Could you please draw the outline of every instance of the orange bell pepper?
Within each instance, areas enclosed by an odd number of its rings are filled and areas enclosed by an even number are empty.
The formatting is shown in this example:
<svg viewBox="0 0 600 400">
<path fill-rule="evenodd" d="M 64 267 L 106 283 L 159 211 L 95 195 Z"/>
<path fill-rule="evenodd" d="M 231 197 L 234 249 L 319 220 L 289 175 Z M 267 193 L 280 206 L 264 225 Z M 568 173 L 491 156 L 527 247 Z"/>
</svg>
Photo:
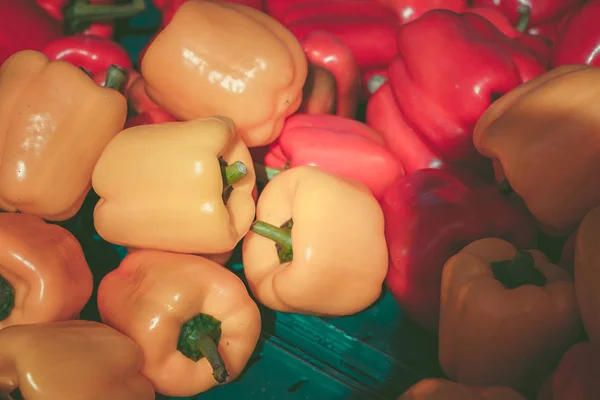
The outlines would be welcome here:
<svg viewBox="0 0 600 400">
<path fill-rule="evenodd" d="M 586 215 L 579 228 L 576 235 L 575 244 L 574 270 L 576 293 L 586 333 L 592 342 L 596 343 L 600 343 L 600 293 L 597 286 L 598 278 L 600 275 L 600 235 L 600 206 L 595 208 Z"/>
<path fill-rule="evenodd" d="M 308 73 L 303 90 L 302 103 L 297 112 L 313 115 L 328 114 L 336 114 L 336 96 L 337 86 L 335 78 L 331 72 L 326 69 L 311 63 L 309 66 Z"/>
<path fill-rule="evenodd" d="M 502 387 L 469 387 L 453 382 L 441 379 L 423 379 L 407 390 L 398 400 L 525 400 L 525 398 L 510 388 Z"/>
<path fill-rule="evenodd" d="M 236 135 L 232 121 L 224 117 L 212 117 L 193 121 L 137 126 L 122 131 L 108 145 L 97 163 L 92 179 L 94 189 L 101 198 L 94 209 L 94 225 L 100 236 L 109 242 L 129 247 L 153 249 L 185 253 L 208 254 L 224 253 L 232 250 L 249 229 L 254 217 L 255 205 L 253 194 L 255 183 L 254 167 L 248 149 Z"/>
<path fill-rule="evenodd" d="M 18 389 L 23 399 L 32 400 L 62 399 L 95 400 L 155 400 L 155 394 L 150 382 L 139 373 L 142 353 L 132 340 L 106 325 L 90 321 L 70 321 L 52 323 L 14 326 L 0 331 L 0 399 Z"/>
<path fill-rule="evenodd" d="M 254 297 L 260 302 L 273 310 L 313 315 L 339 316 L 357 313 L 375 302 L 380 295 L 388 264 L 387 248 L 384 235 L 384 223 L 382 210 L 368 188 L 360 183 L 341 177 L 332 175 L 316 167 L 302 166 L 282 171 L 267 184 L 258 200 L 257 219 L 243 241 L 242 254 L 245 274 Z"/>
<path fill-rule="evenodd" d="M 87 264 L 81 247 L 75 237 L 67 230 L 56 225 L 52 225 L 35 216 L 11 213 L 0 213 L 0 240 L 2 247 L 0 254 L 0 329 L 15 325 L 59 321 L 77 318 L 92 294 L 93 284 L 92 274 Z"/>
<path fill-rule="evenodd" d="M 538 384 L 549 374 L 564 352 L 581 331 L 574 287 L 570 275 L 560 267 L 551 263 L 543 253 L 536 250 L 518 251 L 508 242 L 495 237 L 474 241 L 446 262 L 442 276 L 439 342 L 439 358 L 442 368 L 450 379 L 466 385 L 500 385 L 517 389 L 528 390 Z"/>
<path fill-rule="evenodd" d="M 473 141 L 479 152 L 493 160 L 498 180 L 505 180 L 524 201 L 545 232 L 559 237 L 569 234 L 592 208 L 600 204 L 600 187 L 597 183 L 597 173 L 600 169 L 600 138 L 598 131 L 600 124 L 600 103 L 590 100 L 600 97 L 600 69 L 583 65 L 570 65 L 557 68 L 517 87 L 494 102 L 482 116 L 475 127 Z"/>
<path fill-rule="evenodd" d="M 29 50 L 16 53 L 0 67 L 0 134 L 3 138 L 0 150 L 3 156 L 0 165 L 0 208 L 11 212 L 16 211 L 39 216 L 45 219 L 58 221 L 68 219 L 77 213 L 90 187 L 90 180 L 94 166 L 105 146 L 123 127 L 127 112 L 126 99 L 117 91 L 127 77 L 119 68 L 114 69 L 107 88 L 100 87 L 84 72 L 64 61 L 51 61 L 41 53 Z"/>
<path fill-rule="evenodd" d="M 147 49 L 141 63 L 142 74 L 146 80 L 148 95 L 160 106 L 179 120 L 189 120 L 214 115 L 224 115 L 233 119 L 242 140 L 250 147 L 264 146 L 277 138 L 286 117 L 298 109 L 302 100 L 302 90 L 307 74 L 307 61 L 301 46 L 292 34 L 273 18 L 255 9 L 237 4 L 213 0 L 192 0 L 184 3 L 177 11 L 172 20 L 154 39 Z"/>
<path fill-rule="evenodd" d="M 141 371 L 150 380 L 157 391 L 168 396 L 184 397 L 207 391 L 216 385 L 232 381 L 241 373 L 254 350 L 260 335 L 261 320 L 258 308 L 251 299 L 243 283 L 232 272 L 209 260 L 197 256 L 145 250 L 141 250 L 127 256 L 118 268 L 109 273 L 101 282 L 98 291 L 98 307 L 102 320 L 133 339 L 141 347 L 144 359 Z"/>
</svg>

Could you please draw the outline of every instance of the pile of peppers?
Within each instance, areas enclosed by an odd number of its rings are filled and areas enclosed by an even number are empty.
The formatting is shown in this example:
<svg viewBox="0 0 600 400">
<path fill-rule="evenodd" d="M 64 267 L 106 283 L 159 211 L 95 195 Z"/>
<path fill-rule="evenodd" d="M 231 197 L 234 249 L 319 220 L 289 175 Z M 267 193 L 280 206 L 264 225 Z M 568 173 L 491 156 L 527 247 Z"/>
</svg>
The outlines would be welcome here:
<svg viewBox="0 0 600 400">
<path fill-rule="evenodd" d="M 411 321 L 438 337 L 439 363 L 445 376 L 426 378 L 399 395 L 398 400 L 490 399 L 591 400 L 600 398 L 600 211 L 600 0 L 152 0 L 163 17 L 136 61 L 119 43 L 123 23 L 149 8 L 144 0 L 0 0 L 0 15 L 8 16 L 0 27 L 0 239 L 0 398 L 80 400 L 151 400 L 157 396 L 192 397 L 234 380 L 244 371 L 261 335 L 261 308 L 310 316 L 337 317 L 361 313 L 388 291 Z M 128 249 L 119 266 L 98 271 L 87 262 L 82 233 Z M 80 318 L 90 305 L 98 309 L 97 320 Z M 243 280 L 228 267 L 241 261 Z"/>
</svg>

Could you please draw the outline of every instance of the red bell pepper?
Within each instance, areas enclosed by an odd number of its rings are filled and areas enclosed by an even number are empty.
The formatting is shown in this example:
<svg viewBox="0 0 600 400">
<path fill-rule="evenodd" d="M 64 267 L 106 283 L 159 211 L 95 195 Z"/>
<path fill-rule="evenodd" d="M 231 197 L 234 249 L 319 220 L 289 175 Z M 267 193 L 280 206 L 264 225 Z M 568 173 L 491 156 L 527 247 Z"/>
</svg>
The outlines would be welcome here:
<svg viewBox="0 0 600 400">
<path fill-rule="evenodd" d="M 393 11 L 370 0 L 346 0 L 342 1 L 336 0 L 328 1 L 315 1 L 308 3 L 301 2 L 293 5 L 286 10 L 282 18 L 282 23 L 285 25 L 301 20 L 314 18 L 327 19 L 332 20 L 340 17 L 349 18 L 347 17 L 362 18 L 376 18 L 397 20 Z"/>
<path fill-rule="evenodd" d="M 463 12 L 467 6 L 467 0 L 375 0 L 375 2 L 385 6 L 394 11 L 402 23 L 409 22 L 419 17 L 428 11 L 436 9 L 444 9 L 456 12 Z"/>
<path fill-rule="evenodd" d="M 556 35 L 560 32 L 562 28 L 571 17 L 575 13 L 578 11 L 578 8 L 573 8 L 567 12 L 564 16 L 557 20 L 553 21 L 540 25 L 529 27 L 526 32 L 531 35 L 538 36 L 542 36 L 547 38 L 553 42 L 555 41 Z"/>
<path fill-rule="evenodd" d="M 572 274 L 574 273 L 575 248 L 577 233 L 576 229 L 568 238 L 564 244 L 562 248 L 559 264 L 561 266 Z"/>
<path fill-rule="evenodd" d="M 467 12 L 460 14 L 444 10 L 432 10 L 420 18 L 399 27 L 397 41 L 400 55 L 394 59 L 389 68 L 390 82 L 398 104 L 410 126 L 427 139 L 448 163 L 477 164 L 481 162 L 481 156 L 475 151 L 472 141 L 472 131 L 476 122 L 496 97 L 545 72 L 546 68 L 523 46 L 503 34 L 491 23 L 481 16 Z"/>
<path fill-rule="evenodd" d="M 581 342 L 573 346 L 565 353 L 558 366 L 542 387 L 538 395 L 537 400 L 585 400 L 600 399 L 600 386 L 597 379 L 600 374 L 600 349 L 597 344 L 589 342 Z"/>
<path fill-rule="evenodd" d="M 366 185 L 376 198 L 380 198 L 385 190 L 395 181 L 403 175 L 403 170 L 401 165 L 386 148 L 383 139 L 378 133 L 359 121 L 331 115 L 318 115 L 296 114 L 286 120 L 282 132 L 277 141 L 270 145 L 269 151 L 265 157 L 265 166 L 281 169 L 307 165 L 313 165 L 333 174 L 352 179 Z"/>
<path fill-rule="evenodd" d="M 76 35 L 74 36 L 65 36 L 54 41 L 45 46 L 42 52 L 52 60 L 64 60 L 78 67 L 84 68 L 85 70 L 94 75 L 106 70 L 111 65 L 117 65 L 123 68 L 132 68 L 132 64 L 129 56 L 126 50 L 117 43 L 109 39 L 96 36 L 82 35 Z"/>
<path fill-rule="evenodd" d="M 336 115 L 349 118 L 354 118 L 360 94 L 360 86 L 361 82 L 360 69 L 353 54 L 350 49 L 334 36 L 326 32 L 318 31 L 310 34 L 302 41 L 302 45 L 308 60 L 312 64 L 327 69 L 334 77 L 336 81 L 337 96 L 336 97 Z"/>
<path fill-rule="evenodd" d="M 473 0 L 473 5 L 478 6 L 483 6 L 496 7 L 506 15 L 513 24 L 517 24 L 524 14 L 529 14 L 528 26 L 537 26 L 560 19 L 566 13 L 571 9 L 576 8 L 579 4 L 580 0 L 530 0 L 526 1 L 520 0 Z"/>
<path fill-rule="evenodd" d="M 438 325 L 442 268 L 447 260 L 472 241 L 488 237 L 498 237 L 509 241 L 519 248 L 528 248 L 535 243 L 536 232 L 533 220 L 524 207 L 511 203 L 509 199 L 501 195 L 495 185 L 479 188 L 470 187 L 448 172 L 436 169 L 426 169 L 415 172 L 398 181 L 386 191 L 381 201 L 385 219 L 385 230 L 390 258 L 390 263 L 386 280 L 387 287 L 406 314 L 424 328 L 435 331 Z"/>
<path fill-rule="evenodd" d="M 36 4 L 34 0 L 0 0 L 0 16 L 2 16 L 2 21 L 0 24 L 0 65 L 13 54 L 22 50 L 30 49 L 39 51 L 48 43 L 58 38 L 62 35 L 62 26 L 47 14 Z"/>
<path fill-rule="evenodd" d="M 173 16 L 179 7 L 188 0 L 151 0 L 155 6 L 162 14 L 162 19 L 161 26 L 163 27 L 167 25 L 171 20 Z M 251 7 L 256 9 L 260 11 L 264 10 L 263 0 L 222 0 L 222 1 L 239 4 Z"/>
<path fill-rule="evenodd" d="M 557 36 L 552 52 L 551 63 L 553 67 L 569 64 L 586 64 L 594 66 L 600 66 L 600 0 L 593 0 L 586 3 L 569 18 Z"/>
<path fill-rule="evenodd" d="M 539 63 L 545 67 L 549 67 L 552 48 L 552 41 L 545 36 L 540 35 L 522 34 L 514 38 L 514 41 L 520 44 L 524 47 L 528 49 L 529 53 L 533 55 L 537 59 Z"/>
<path fill-rule="evenodd" d="M 285 13 L 290 7 L 295 6 L 300 4 L 311 3 L 325 3 L 331 0 L 264 0 L 264 9 L 266 13 L 277 20 L 281 22 L 283 21 L 283 17 Z"/>
</svg>

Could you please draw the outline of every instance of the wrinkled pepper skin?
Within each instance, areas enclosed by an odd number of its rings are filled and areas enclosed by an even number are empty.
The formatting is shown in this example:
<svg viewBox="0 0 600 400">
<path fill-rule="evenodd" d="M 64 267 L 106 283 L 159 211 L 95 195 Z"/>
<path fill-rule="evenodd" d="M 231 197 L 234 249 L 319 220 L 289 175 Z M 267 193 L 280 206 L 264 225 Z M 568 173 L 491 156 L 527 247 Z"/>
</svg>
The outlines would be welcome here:
<svg viewBox="0 0 600 400">
<path fill-rule="evenodd" d="M 543 73 L 546 69 L 526 49 L 503 34 L 483 17 L 469 12 L 459 14 L 445 10 L 434 10 L 428 12 L 420 18 L 404 25 L 398 31 L 398 48 L 401 54 L 389 66 L 390 82 L 399 106 L 410 125 L 435 147 L 447 162 L 468 164 L 481 162 L 472 144 L 472 131 L 477 121 L 497 95 L 505 93 L 517 86 Z M 431 79 L 434 75 L 441 79 Z"/>
<path fill-rule="evenodd" d="M 304 165 L 316 166 L 329 173 L 358 181 L 368 187 L 376 198 L 380 198 L 386 189 L 404 174 L 402 166 L 387 149 L 383 139 L 379 133 L 359 121 L 330 115 L 318 115 L 296 114 L 286 120 L 282 133 L 276 142 L 271 145 L 270 151 L 265 157 L 265 164 L 277 168 L 282 156 L 288 169 Z M 369 164 L 369 168 L 364 167 Z"/>
<path fill-rule="evenodd" d="M 168 26 L 160 32 L 149 46 L 142 60 L 141 71 L 146 81 L 148 95 L 160 106 L 179 120 L 188 120 L 215 115 L 229 116 L 235 123 L 238 134 L 249 148 L 272 143 L 279 134 L 285 118 L 297 110 L 302 102 L 302 90 L 307 73 L 307 62 L 300 43 L 279 23 L 265 14 L 252 8 L 226 2 L 190 0 L 181 6 Z M 229 21 L 228 25 L 214 21 Z"/>
<path fill-rule="evenodd" d="M 174 122 L 157 125 L 148 125 L 129 128 L 118 134 L 105 149 L 94 170 L 92 180 L 94 189 L 101 198 L 94 209 L 94 225 L 99 235 L 108 242 L 128 247 L 143 248 L 185 253 L 206 254 L 222 253 L 232 250 L 249 229 L 254 217 L 255 205 L 252 193 L 255 185 L 255 175 L 252 160 L 247 148 L 236 135 L 233 122 L 226 117 L 214 117 L 185 122 Z M 238 181 L 225 183 L 223 176 L 225 170 L 235 169 L 239 163 L 243 164 Z M 220 165 L 220 158 L 226 163 L 227 167 Z"/>
<path fill-rule="evenodd" d="M 525 400 L 525 398 L 513 390 L 505 387 L 472 387 L 466 386 L 453 382 L 441 379 L 423 379 L 408 389 L 398 400 Z"/>
<path fill-rule="evenodd" d="M 44 47 L 42 51 L 46 56 L 52 60 L 64 60 L 78 67 L 83 68 L 94 76 L 99 73 L 106 70 L 112 65 L 117 65 L 123 68 L 128 69 L 132 68 L 131 60 L 126 50 L 117 43 L 111 40 L 97 36 L 79 35 L 73 36 L 65 36 L 50 43 Z"/>
<path fill-rule="evenodd" d="M 472 242 L 445 263 L 442 276 L 439 341 L 439 358 L 442 369 L 449 378 L 465 385 L 504 386 L 525 391 L 540 385 L 560 359 L 563 353 L 581 332 L 581 323 L 572 279 L 566 271 L 551 262 L 540 250 L 517 251 L 514 245 L 502 239 L 487 238 Z"/>
<path fill-rule="evenodd" d="M 15 326 L 0 330 L 0 397 L 7 396 L 13 391 L 19 388 L 23 398 L 29 400 L 64 399 L 93 400 L 155 400 L 155 394 L 150 382 L 139 373 L 142 360 L 142 354 L 139 347 L 129 338 L 121 334 L 114 329 L 100 323 L 91 321 L 69 321 L 53 323 Z"/>
<path fill-rule="evenodd" d="M 0 213 L 0 235 L 3 249 L 0 253 L 0 330 L 13 325 L 59 321 L 77 318 L 92 294 L 93 279 L 81 247 L 75 237 L 67 230 L 56 225 L 52 225 L 35 216 L 12 213 Z"/>
<path fill-rule="evenodd" d="M 578 7 L 581 0 L 533 0 L 529 1 L 515 0 L 473 0 L 473 5 L 478 6 L 482 6 L 495 7 L 502 11 L 514 25 L 518 22 L 526 7 L 529 11 L 529 26 L 535 26 L 554 21 L 558 19 L 570 10 Z"/>
<path fill-rule="evenodd" d="M 600 167 L 600 144 L 597 133 L 600 120 L 597 103 L 589 101 L 600 94 L 600 69 L 582 65 L 561 66 L 516 88 L 496 101 L 479 120 L 474 131 L 473 139 L 475 146 L 480 153 L 492 159 L 498 181 L 508 181 L 514 192 L 522 198 L 542 229 L 550 235 L 563 236 L 570 234 L 589 210 L 600 204 L 600 186 L 596 185 L 598 171 Z"/>
<path fill-rule="evenodd" d="M 254 350 L 261 332 L 261 319 L 259 311 L 240 279 L 227 269 L 203 257 L 146 250 L 141 250 L 128 255 L 117 269 L 108 274 L 102 281 L 98 290 L 98 308 L 103 322 L 132 338 L 142 349 L 143 361 L 141 371 L 152 383 L 156 391 L 168 396 L 183 397 L 192 396 L 215 387 L 219 383 L 231 382 L 241 373 Z M 195 360 L 185 355 L 189 351 L 200 351 L 200 357 Z"/>
<path fill-rule="evenodd" d="M 417 19 L 428 11 L 436 9 L 443 9 L 455 12 L 462 12 L 467 6 L 467 0 L 374 0 L 374 2 L 385 6 L 394 11 L 402 23 L 406 23 L 411 21 Z"/>
<path fill-rule="evenodd" d="M 31 49 L 39 51 L 47 44 L 56 39 L 62 36 L 62 28 L 61 24 L 48 15 L 45 11 L 36 4 L 35 0 L 0 0 L 0 14 L 4 17 L 2 21 L 2 32 L 0 40 L 0 65 L 5 62 L 8 58 L 19 51 Z"/>
<path fill-rule="evenodd" d="M 335 114 L 341 117 L 354 118 L 360 95 L 361 87 L 360 88 L 361 81 L 360 68 L 351 50 L 332 34 L 321 31 L 317 31 L 306 36 L 302 42 L 302 45 L 307 58 L 311 65 L 317 66 L 325 69 L 331 73 L 335 79 Z"/>
<path fill-rule="evenodd" d="M 440 297 L 440 285 L 444 263 L 460 249 L 471 241 L 491 236 L 507 239 L 519 247 L 529 247 L 535 243 L 536 231 L 533 222 L 527 212 L 498 193 L 495 187 L 472 188 L 443 170 L 425 169 L 413 173 L 389 188 L 380 202 L 385 216 L 387 242 L 389 250 L 390 264 L 386 284 L 391 293 L 407 315 L 428 330 L 434 331 L 438 328 Z"/>
<path fill-rule="evenodd" d="M 257 208 L 257 220 L 244 240 L 242 248 L 244 271 L 251 291 L 258 301 L 273 310 L 311 315 L 338 316 L 354 314 L 366 308 L 379 298 L 387 268 L 387 250 L 384 234 L 384 221 L 380 206 L 365 186 L 357 182 L 332 175 L 312 166 L 300 166 L 280 173 L 268 183 L 259 198 Z"/>
<path fill-rule="evenodd" d="M 537 400 L 584 400 L 600 398 L 600 387 L 596 378 L 600 375 L 600 350 L 597 344 L 589 342 L 583 342 L 574 345 L 565 353 L 556 369 L 543 386 L 538 395 Z"/>
<path fill-rule="evenodd" d="M 552 52 L 552 57 L 551 61 L 553 67 L 571 64 L 585 64 L 600 67 L 600 25 L 598 21 L 600 17 L 600 1 L 596 0 L 591 0 L 586 3 L 573 14 L 558 33 Z"/>
<path fill-rule="evenodd" d="M 33 51 L 22 51 L 10 58 L 0 69 L 0 135 L 4 138 L 1 148 L 3 156 L 0 165 L 0 208 L 12 212 L 16 211 L 36 215 L 48 220 L 59 221 L 68 219 L 77 213 L 89 189 L 93 168 L 105 146 L 123 127 L 127 112 L 126 100 L 116 89 L 100 87 L 81 70 L 64 61 L 51 61 L 41 53 Z"/>
</svg>

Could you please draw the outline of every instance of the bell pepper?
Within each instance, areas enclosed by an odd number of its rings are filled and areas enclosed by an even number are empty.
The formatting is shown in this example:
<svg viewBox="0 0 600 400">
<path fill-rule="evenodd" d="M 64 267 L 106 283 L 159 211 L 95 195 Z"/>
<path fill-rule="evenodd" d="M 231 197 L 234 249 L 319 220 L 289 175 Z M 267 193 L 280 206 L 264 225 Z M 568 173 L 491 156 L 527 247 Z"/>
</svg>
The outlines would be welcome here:
<svg viewBox="0 0 600 400">
<path fill-rule="evenodd" d="M 316 65 L 309 63 L 307 76 L 303 89 L 302 102 L 296 113 L 304 113 L 313 115 L 328 114 L 336 114 L 336 95 L 337 87 L 335 78 L 331 72 L 326 69 Z"/>
<path fill-rule="evenodd" d="M 582 331 L 573 281 L 569 274 L 551 261 L 539 250 L 517 250 L 513 244 L 498 238 L 486 238 L 472 242 L 445 263 L 442 274 L 439 339 L 439 358 L 442 369 L 450 379 L 466 385 L 499 385 L 527 391 L 539 384 L 549 374 L 564 352 Z"/>
<path fill-rule="evenodd" d="M 597 344 L 589 342 L 582 342 L 573 346 L 565 353 L 556 369 L 548 379 L 538 395 L 537 400 L 584 400 L 600 398 L 600 387 L 596 378 L 600 375 L 600 350 Z"/>
<path fill-rule="evenodd" d="M 579 6 L 580 0 L 531 0 L 527 1 L 519 0 L 473 0 L 472 4 L 476 6 L 482 6 L 495 7 L 502 11 L 509 19 L 512 23 L 517 24 L 523 14 L 528 14 L 529 26 L 535 26 L 556 20 L 569 11 Z"/>
<path fill-rule="evenodd" d="M 287 25 L 300 20 L 315 18 L 321 19 L 334 20 L 341 17 L 346 18 L 370 18 L 379 19 L 396 20 L 397 18 L 391 10 L 378 4 L 372 0 L 346 0 L 342 1 L 336 0 L 327 0 L 323 1 L 299 2 L 288 7 L 281 18 L 282 24 Z"/>
<path fill-rule="evenodd" d="M 453 382 L 441 379 L 436 379 L 428 378 L 420 381 L 408 389 L 398 400 L 525 400 L 525 398 L 510 388 L 502 387 L 472 387 L 466 386 Z"/>
<path fill-rule="evenodd" d="M 267 184 L 258 200 L 257 219 L 244 239 L 242 250 L 244 270 L 250 289 L 257 300 L 268 308 L 278 311 L 321 316 L 340 316 L 354 314 L 366 308 L 376 301 L 381 294 L 383 281 L 387 270 L 387 248 L 384 235 L 384 222 L 381 208 L 367 187 L 355 181 L 332 175 L 316 167 L 308 166 L 299 166 L 280 173 Z"/>
<path fill-rule="evenodd" d="M 307 73 L 307 61 L 301 46 L 287 30 L 275 20 L 252 8 L 220 1 L 205 1 L 191 0 L 182 5 L 177 11 L 171 23 L 159 33 L 147 49 L 141 64 L 141 71 L 146 81 L 147 93 L 159 106 L 179 120 L 188 120 L 215 115 L 226 115 L 234 120 L 238 134 L 249 148 L 272 143 L 279 134 L 285 118 L 297 110 L 302 102 L 302 90 Z M 213 21 L 229 21 L 225 25 Z"/>
<path fill-rule="evenodd" d="M 246 147 L 236 135 L 233 122 L 225 117 L 213 117 L 186 122 L 175 122 L 159 125 L 136 126 L 120 132 L 106 147 L 93 172 L 92 184 L 100 199 L 94 210 L 94 225 L 99 235 L 108 242 L 129 247 L 144 248 L 186 253 L 222 253 L 232 250 L 249 229 L 254 217 L 255 203 L 252 194 L 255 183 L 255 175 L 251 157 Z"/>
<path fill-rule="evenodd" d="M 492 159 L 498 180 L 509 184 L 513 191 L 523 198 L 528 208 L 546 233 L 557 236 L 568 235 L 591 209 L 600 203 L 600 188 L 596 183 L 596 172 L 600 166 L 600 154 L 598 147 L 597 131 L 600 124 L 596 103 L 588 101 L 600 94 L 600 70 L 585 65 L 561 66 L 516 88 L 496 101 L 479 120 L 474 131 L 473 141 L 479 152 Z"/>
<path fill-rule="evenodd" d="M 52 60 L 63 60 L 82 68 L 94 75 L 106 70 L 112 65 L 116 65 L 128 69 L 132 68 L 132 64 L 129 56 L 126 50 L 117 43 L 109 39 L 97 36 L 81 35 L 65 36 L 49 43 L 43 48 L 42 52 Z"/>
<path fill-rule="evenodd" d="M 377 3 L 385 6 L 394 11 L 402 23 L 406 23 L 418 18 L 430 10 L 439 9 L 443 9 L 461 13 L 467 6 L 467 0 L 373 0 Z"/>
<path fill-rule="evenodd" d="M 530 27 L 528 27 L 527 32 L 528 34 L 536 36 L 542 36 L 548 39 L 553 42 L 556 40 L 556 37 L 563 27 L 570 19 L 574 13 L 576 13 L 579 7 L 571 9 L 566 13 L 559 19 L 554 21 L 548 22 L 544 24 Z"/>
<path fill-rule="evenodd" d="M 351 50 L 333 35 L 329 33 L 320 31 L 316 31 L 305 37 L 302 44 L 305 53 L 310 64 L 324 69 L 330 72 L 335 79 L 335 92 L 334 102 L 336 115 L 348 118 L 354 118 L 355 116 L 361 90 L 360 86 L 361 82 L 360 69 Z M 323 89 L 328 89 L 325 93 L 330 92 L 330 86 L 327 86 Z M 321 96 L 326 99 L 332 96 Z"/>
<path fill-rule="evenodd" d="M 557 36 L 552 52 L 552 66 L 556 67 L 569 64 L 586 64 L 598 67 L 600 66 L 600 26 L 597 21 L 600 17 L 600 1 L 596 0 L 592 0 L 587 2 L 573 14 L 560 31 Z"/>
<path fill-rule="evenodd" d="M 281 22 L 283 21 L 283 17 L 287 10 L 293 7 L 297 6 L 301 4 L 312 3 L 326 3 L 330 0 L 264 0 L 264 8 L 267 14 L 273 18 Z"/>
<path fill-rule="evenodd" d="M 174 15 L 181 5 L 189 0 L 152 0 L 156 8 L 160 10 L 162 14 L 162 21 L 161 25 L 163 28 L 170 23 Z M 222 0 L 228 2 L 238 4 L 254 8 L 260 11 L 264 10 L 263 9 L 263 0 Z"/>
<path fill-rule="evenodd" d="M 0 30 L 0 65 L 11 56 L 20 51 L 29 49 L 34 50 L 40 50 L 48 43 L 58 38 L 62 35 L 62 28 L 61 24 L 53 19 L 47 14 L 36 4 L 34 0 L 0 0 L 0 15 L 3 17 Z"/>
<path fill-rule="evenodd" d="M 475 164 L 482 162 L 473 147 L 472 132 L 476 122 L 496 97 L 544 72 L 545 68 L 526 49 L 497 30 L 489 21 L 478 15 L 468 12 L 460 14 L 445 10 L 432 10 L 416 20 L 403 25 L 398 31 L 398 47 L 401 55 L 393 60 L 389 68 L 390 81 L 396 100 L 408 123 L 434 146 L 444 160 L 450 163 Z M 462 57 L 468 57 L 468 62 L 461 62 Z M 431 79 L 436 76 L 444 79 Z"/>
<path fill-rule="evenodd" d="M 265 157 L 265 163 L 268 167 L 281 168 L 293 168 L 298 166 L 307 165 L 315 166 L 332 174 L 341 176 L 358 181 L 368 187 L 376 198 L 380 198 L 385 190 L 404 174 L 402 166 L 387 149 L 384 141 L 380 134 L 366 125 L 358 121 L 331 115 L 319 115 L 297 114 L 287 119 L 281 134 L 276 142 L 271 145 L 269 152 Z"/>
<path fill-rule="evenodd" d="M 0 331 L 0 397 L 10 396 L 11 392 L 19 392 L 22 397 L 28 400 L 57 399 L 68 399 L 155 400 L 155 394 L 150 382 L 140 374 L 139 370 L 142 359 L 141 351 L 132 340 L 113 329 L 98 322 L 86 321 L 70 321 L 42 324 L 13 326 Z"/>
<path fill-rule="evenodd" d="M 424 169 L 407 176 L 388 189 L 381 202 L 386 224 L 386 235 L 390 256 L 390 265 L 386 281 L 387 287 L 406 314 L 424 328 L 435 331 L 438 326 L 442 269 L 445 262 L 469 242 L 490 236 L 495 236 L 509 240 L 519 247 L 529 247 L 535 243 L 536 231 L 530 216 L 522 207 L 501 195 L 495 187 L 491 186 L 477 188 L 469 186 L 446 171 L 435 169 Z"/>
<path fill-rule="evenodd" d="M 575 251 L 575 246 L 577 234 L 577 229 L 568 237 L 564 244 L 562 248 L 559 264 L 566 270 L 572 274 L 574 269 Z"/>
<path fill-rule="evenodd" d="M 16 211 L 36 215 L 48 220 L 59 221 L 68 219 L 76 214 L 89 190 L 93 168 L 106 144 L 121 130 L 126 119 L 127 107 L 125 99 L 115 88 L 119 88 L 125 79 L 125 74 L 118 68 L 113 67 L 107 88 L 100 87 L 82 71 L 71 64 L 61 61 L 51 61 L 41 53 L 33 51 L 22 51 L 11 57 L 0 69 L 0 133 L 4 139 L 2 146 L 2 164 L 0 168 L 0 208 L 12 212 Z"/>
<path fill-rule="evenodd" d="M 98 289 L 98 308 L 103 322 L 132 338 L 142 348 L 143 360 L 141 372 L 150 380 L 157 391 L 165 395 L 180 397 L 192 396 L 210 389 L 217 385 L 233 381 L 243 370 L 254 350 L 261 332 L 261 318 L 258 308 L 249 295 L 244 285 L 236 275 L 219 265 L 202 257 L 146 250 L 141 250 L 128 255 L 117 268 L 104 277 Z"/>
<path fill-rule="evenodd" d="M 56 225 L 51 225 L 36 216 L 12 213 L 0 213 L 0 237 L 4 247 L 0 254 L 0 330 L 12 325 L 38 323 L 65 320 L 76 318 L 91 296 L 93 283 L 91 272 L 86 262 L 82 249 L 75 237 L 67 230 Z"/>
</svg>

